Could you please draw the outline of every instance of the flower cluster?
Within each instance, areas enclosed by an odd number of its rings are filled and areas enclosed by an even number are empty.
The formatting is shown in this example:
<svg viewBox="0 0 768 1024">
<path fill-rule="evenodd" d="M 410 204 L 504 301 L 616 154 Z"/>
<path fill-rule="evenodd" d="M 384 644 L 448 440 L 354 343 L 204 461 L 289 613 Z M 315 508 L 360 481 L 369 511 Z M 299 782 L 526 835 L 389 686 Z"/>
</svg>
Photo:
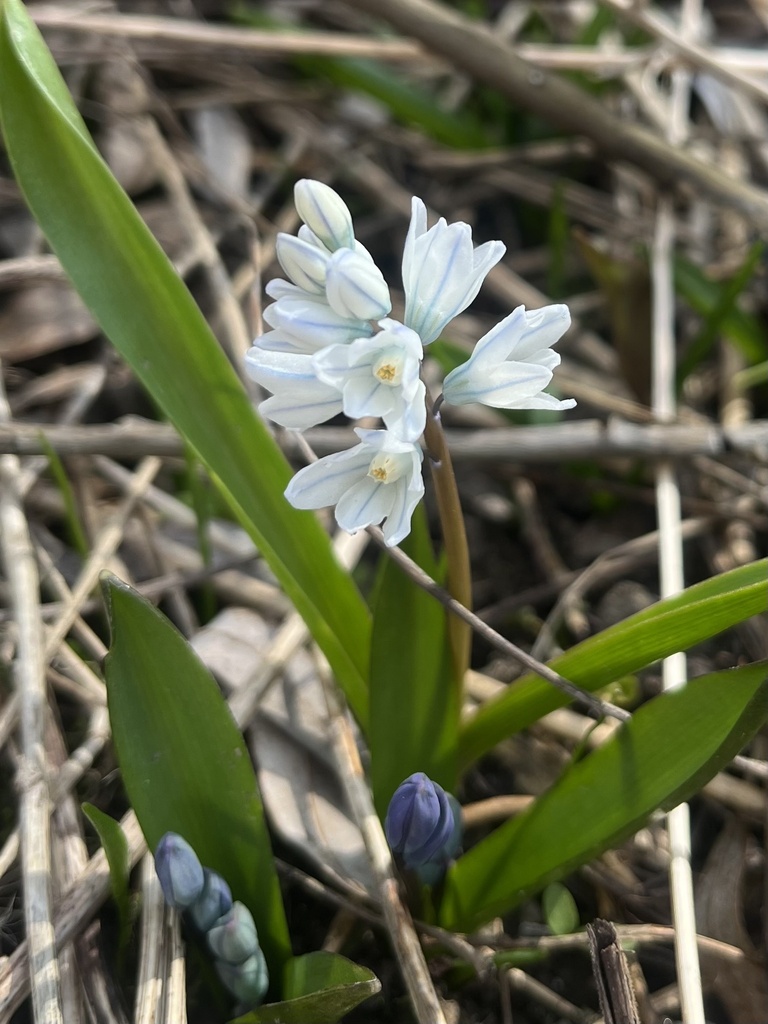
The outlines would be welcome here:
<svg viewBox="0 0 768 1024">
<path fill-rule="evenodd" d="M 411 775 L 397 788 L 390 801 L 385 820 L 385 833 L 390 846 L 395 854 L 399 855 L 405 868 L 416 871 L 423 883 L 432 885 L 437 883 L 451 860 L 455 857 L 461 844 L 462 830 L 460 806 L 454 797 L 420 771 Z"/>
<path fill-rule="evenodd" d="M 442 218 L 428 229 L 426 206 L 415 196 L 401 264 L 406 303 L 404 324 L 392 319 L 389 286 L 367 250 L 355 239 L 351 213 L 339 195 L 320 182 L 304 179 L 295 185 L 295 204 L 303 224 L 295 237 L 281 232 L 277 237 L 277 258 L 288 279 L 274 279 L 265 289 L 274 302 L 263 313 L 270 330 L 257 339 L 245 358 L 248 374 L 272 394 L 259 408 L 266 417 L 289 429 L 303 430 L 342 413 L 351 418 L 376 417 L 383 421 L 383 430 L 356 430 L 360 443 L 348 451 L 330 455 L 296 473 L 285 494 L 296 508 L 313 509 L 335 504 L 337 523 L 349 533 L 382 522 L 386 543 L 396 545 L 409 533 L 412 513 L 423 495 L 421 437 L 427 420 L 426 391 L 420 375 L 424 349 L 474 300 L 486 275 L 502 257 L 506 247 L 498 240 L 474 247 L 470 227 L 464 222 L 449 224 Z M 571 323 L 566 305 L 552 305 L 530 313 L 521 306 L 480 339 L 468 361 L 450 372 L 443 383 L 443 399 L 454 406 L 478 402 L 499 408 L 567 409 L 576 404 L 544 393 L 561 358 L 551 349 Z"/>
<path fill-rule="evenodd" d="M 202 866 L 192 847 L 179 834 L 168 832 L 161 839 L 155 851 L 156 872 L 166 901 L 171 907 L 183 913 L 204 937 L 213 956 L 218 975 L 230 992 L 243 1004 L 252 1007 L 261 1003 L 268 986 L 268 970 L 251 913 L 241 902 L 233 902 L 229 886 L 221 876 Z"/>
</svg>

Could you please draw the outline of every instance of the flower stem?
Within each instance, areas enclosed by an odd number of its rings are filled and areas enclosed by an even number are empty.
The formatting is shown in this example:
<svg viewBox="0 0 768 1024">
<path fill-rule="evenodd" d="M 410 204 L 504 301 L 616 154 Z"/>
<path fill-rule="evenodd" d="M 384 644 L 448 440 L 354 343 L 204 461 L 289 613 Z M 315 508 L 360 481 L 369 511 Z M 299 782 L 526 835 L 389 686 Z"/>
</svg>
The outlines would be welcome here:
<svg viewBox="0 0 768 1024">
<path fill-rule="evenodd" d="M 427 416 L 424 436 L 431 467 L 447 560 L 447 588 L 452 597 L 467 608 L 471 610 L 472 600 L 470 559 L 464 521 L 455 475 L 439 411 L 442 395 L 434 404 L 428 403 Z M 449 640 L 457 684 L 461 686 L 470 661 L 471 628 L 453 615 L 448 615 Z"/>
</svg>

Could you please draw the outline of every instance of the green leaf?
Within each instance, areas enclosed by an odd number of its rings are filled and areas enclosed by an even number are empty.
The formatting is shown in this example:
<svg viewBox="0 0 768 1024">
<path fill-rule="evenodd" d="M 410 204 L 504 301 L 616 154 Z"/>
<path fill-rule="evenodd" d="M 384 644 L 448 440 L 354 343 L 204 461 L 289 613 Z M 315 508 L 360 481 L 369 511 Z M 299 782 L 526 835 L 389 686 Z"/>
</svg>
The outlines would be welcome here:
<svg viewBox="0 0 768 1024">
<path fill-rule="evenodd" d="M 308 1024 L 334 1024 L 364 1000 L 380 991 L 381 984 L 373 973 L 339 955 L 326 952 L 316 952 L 291 959 L 286 967 L 284 989 L 289 998 L 282 1002 L 264 1005 L 238 1018 L 230 1024 Z"/>
<path fill-rule="evenodd" d="M 551 662 L 553 668 L 580 687 L 593 692 L 622 677 L 673 653 L 687 649 L 764 610 L 768 599 L 768 558 L 717 576 L 691 587 L 672 598 L 660 602 L 582 642 Z M 525 728 L 549 712 L 568 703 L 568 698 L 535 675 L 528 673 L 499 696 L 485 704 L 463 727 L 459 748 L 459 764 L 462 771 L 503 739 Z"/>
<path fill-rule="evenodd" d="M 758 362 L 768 357 L 768 344 L 763 326 L 758 318 L 728 301 L 728 285 L 708 279 L 699 267 L 681 257 L 677 257 L 674 263 L 675 285 L 676 291 L 697 313 L 706 318 L 716 315 L 719 322 L 719 329 L 742 353 L 750 363 Z M 743 266 L 749 271 L 754 249 Z"/>
<path fill-rule="evenodd" d="M 729 280 L 715 286 L 714 294 L 715 302 L 707 311 L 702 329 L 687 348 L 677 370 L 677 381 L 679 386 L 708 354 L 719 337 L 722 333 L 729 334 L 727 327 L 729 319 L 734 320 L 739 314 L 738 300 L 742 293 L 748 286 L 763 258 L 764 248 L 762 242 L 756 242 L 751 248 L 743 264 Z"/>
<path fill-rule="evenodd" d="M 243 902 L 252 912 L 272 978 L 279 977 L 291 950 L 280 890 L 255 774 L 243 738 L 215 681 L 186 641 L 157 609 L 115 577 L 104 573 L 102 584 L 110 616 L 112 643 L 105 664 L 109 708 L 113 737 L 125 788 L 151 850 L 168 830 L 178 833 L 191 844 L 203 865 L 219 873 L 230 885 L 234 898 Z"/>
<path fill-rule="evenodd" d="M 379 814 L 383 817 L 394 790 L 410 774 L 420 770 L 451 792 L 456 787 L 456 746 L 459 726 L 460 688 L 452 678 L 452 666 L 444 609 L 436 600 L 414 584 L 390 558 L 384 555 L 373 603 L 373 627 L 371 647 L 369 740 L 373 792 Z M 423 505 L 418 507 L 413 519 L 412 531 L 401 547 L 433 578 L 441 578 L 441 570 L 434 556 Z"/>
<path fill-rule="evenodd" d="M 130 873 L 130 857 L 127 839 L 119 823 L 114 819 L 93 805 L 87 802 L 82 805 L 83 812 L 92 824 L 98 835 L 105 853 L 109 869 L 111 890 L 118 910 L 120 937 L 119 944 L 121 951 L 125 949 L 130 936 L 131 923 L 130 918 L 130 902 L 128 882 Z"/>
<path fill-rule="evenodd" d="M 575 899 L 567 887 L 558 882 L 554 882 L 546 887 L 542 895 L 542 908 L 547 926 L 554 935 L 563 935 L 573 933 L 579 926 L 579 915 Z"/>
<path fill-rule="evenodd" d="M 440 922 L 445 928 L 469 932 L 492 918 L 505 913 L 545 885 L 560 878 L 635 832 L 656 808 L 668 809 L 692 795 L 748 742 L 768 716 L 768 662 L 696 678 L 677 691 L 665 693 L 644 705 L 607 743 L 570 768 L 564 777 L 519 816 L 505 824 L 460 858 L 448 872 Z"/>
<path fill-rule="evenodd" d="M 31 23 L 20 0 L 3 0 L 0 22 L 0 121 L 13 169 L 34 215 L 87 306 L 160 407 L 201 458 L 223 489 L 329 660 L 357 717 L 364 723 L 367 715 L 367 675 L 371 617 L 349 575 L 339 567 L 326 536 L 314 514 L 291 509 L 282 493 L 290 477 L 290 468 L 254 409 L 236 375 L 185 286 L 97 152 L 36 27 Z"/>
</svg>

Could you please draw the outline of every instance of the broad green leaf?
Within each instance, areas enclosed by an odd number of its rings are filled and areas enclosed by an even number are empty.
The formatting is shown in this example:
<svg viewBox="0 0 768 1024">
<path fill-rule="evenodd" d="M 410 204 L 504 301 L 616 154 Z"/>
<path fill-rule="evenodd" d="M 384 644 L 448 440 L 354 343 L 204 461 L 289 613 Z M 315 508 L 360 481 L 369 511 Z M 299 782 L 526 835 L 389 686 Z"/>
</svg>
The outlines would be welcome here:
<svg viewBox="0 0 768 1024">
<path fill-rule="evenodd" d="M 130 936 L 130 900 L 128 883 L 130 872 L 130 858 L 127 839 L 119 823 L 114 819 L 90 803 L 83 803 L 82 808 L 83 812 L 92 824 L 98 835 L 105 853 L 109 869 L 111 891 L 117 907 L 120 927 L 120 950 L 125 949 Z"/>
<path fill-rule="evenodd" d="M 289 467 L 255 410 L 187 289 L 95 149 L 47 49 L 19 0 L 3 0 L 0 21 L 0 122 L 13 169 L 32 212 L 91 312 L 158 404 L 217 479 L 330 662 L 356 715 L 364 722 L 367 714 L 366 678 L 371 620 L 359 592 L 335 559 L 327 537 L 313 514 L 292 509 L 281 494 L 291 476 Z"/>
<path fill-rule="evenodd" d="M 696 678 L 679 690 L 662 694 L 638 710 L 606 744 L 570 768 L 563 778 L 518 817 L 506 823 L 464 855 L 448 872 L 441 914 L 442 926 L 467 932 L 514 907 L 529 896 L 633 833 L 658 808 L 668 809 L 692 795 L 743 747 L 768 717 L 768 662 Z"/>
<path fill-rule="evenodd" d="M 269 838 L 252 763 L 240 732 L 215 681 L 186 641 L 157 609 L 115 577 L 104 574 L 103 583 L 113 637 L 105 665 L 109 710 L 114 742 L 125 788 L 151 850 L 167 830 L 178 833 L 191 844 L 202 864 L 218 872 L 229 884 L 235 897 L 251 909 L 272 977 L 280 977 L 291 947 Z"/>
<path fill-rule="evenodd" d="M 291 959 L 286 966 L 284 988 L 287 998 L 282 1002 L 264 1005 L 238 1018 L 230 1024 L 308 1024 L 334 1024 L 364 1000 L 379 992 L 381 984 L 373 973 L 339 955 L 326 952 L 316 952 Z"/>
<path fill-rule="evenodd" d="M 768 560 L 762 560 L 717 576 L 691 587 L 672 598 L 660 602 L 582 642 L 551 662 L 553 668 L 583 689 L 593 692 L 622 677 L 673 653 L 687 649 L 752 616 L 764 612 L 768 601 Z M 533 674 L 527 674 L 509 687 L 506 691 L 483 706 L 465 725 L 460 736 L 459 753 L 460 771 L 465 769 L 504 738 L 528 726 L 551 711 L 570 702 L 562 693 Z"/>
<path fill-rule="evenodd" d="M 451 792 L 456 788 L 456 747 L 459 723 L 460 689 L 453 678 L 451 654 L 447 639 L 445 610 L 435 599 L 413 583 L 392 560 L 384 555 L 373 604 L 373 625 L 369 684 L 370 720 L 368 735 L 371 758 L 372 787 L 378 812 L 383 816 L 394 790 L 410 774 L 421 770 Z M 401 547 L 433 578 L 440 578 L 441 570 L 434 557 L 423 505 L 414 514 L 412 532 Z"/>
</svg>

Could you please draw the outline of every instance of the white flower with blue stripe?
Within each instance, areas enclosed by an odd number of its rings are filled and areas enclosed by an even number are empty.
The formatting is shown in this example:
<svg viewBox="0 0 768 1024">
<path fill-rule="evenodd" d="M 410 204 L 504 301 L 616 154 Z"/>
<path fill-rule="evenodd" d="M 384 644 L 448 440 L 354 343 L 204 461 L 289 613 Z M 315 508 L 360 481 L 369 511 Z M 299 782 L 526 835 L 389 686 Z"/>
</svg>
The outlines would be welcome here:
<svg viewBox="0 0 768 1024">
<path fill-rule="evenodd" d="M 269 329 L 254 342 L 245 359 L 249 375 L 272 394 L 259 405 L 263 415 L 287 429 L 304 430 L 343 413 L 353 420 L 374 417 L 383 420 L 383 430 L 357 430 L 361 443 L 347 451 L 325 457 L 298 472 L 285 493 L 295 508 L 314 509 L 334 505 L 337 524 L 350 533 L 382 522 L 387 544 L 397 544 L 408 534 L 414 508 L 423 495 L 421 439 L 430 402 L 420 373 L 425 350 L 474 299 L 484 280 L 506 251 L 501 241 L 491 241 L 475 247 L 470 226 L 462 222 L 448 224 L 442 217 L 429 229 L 425 204 L 415 196 L 401 265 L 406 304 L 403 324 L 392 318 L 389 287 L 369 253 L 355 237 L 350 211 L 339 195 L 325 184 L 305 179 L 295 184 L 295 205 L 303 223 L 296 236 L 278 234 L 276 254 L 288 280 L 274 279 L 265 289 L 274 302 L 263 313 Z M 551 349 L 571 323 L 566 305 L 551 305 L 533 312 L 519 307 L 480 339 L 468 361 L 448 374 L 443 385 L 443 399 L 454 406 L 477 402 L 499 408 L 568 410 L 575 401 L 560 400 L 544 392 L 561 357 Z"/>
</svg>

